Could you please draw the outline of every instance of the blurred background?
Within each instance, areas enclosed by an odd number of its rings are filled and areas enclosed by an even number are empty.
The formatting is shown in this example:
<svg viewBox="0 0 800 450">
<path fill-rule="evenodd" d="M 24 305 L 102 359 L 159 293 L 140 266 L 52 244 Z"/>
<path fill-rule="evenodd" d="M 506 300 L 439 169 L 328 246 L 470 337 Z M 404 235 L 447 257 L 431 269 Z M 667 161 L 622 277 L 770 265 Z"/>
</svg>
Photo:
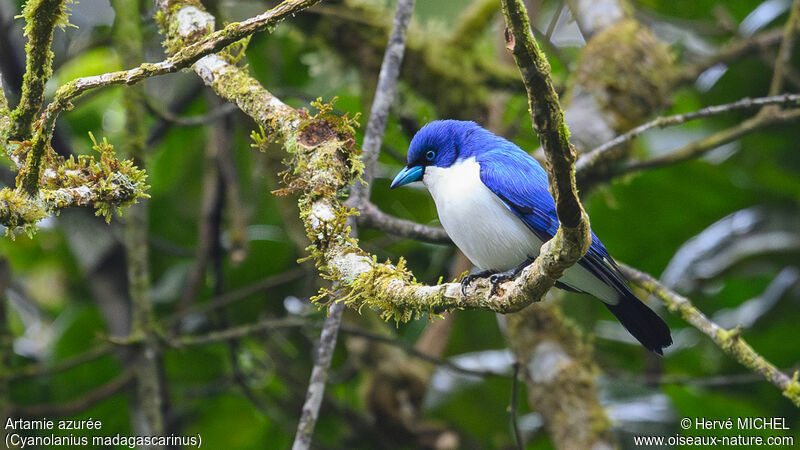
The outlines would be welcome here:
<svg viewBox="0 0 800 450">
<path fill-rule="evenodd" d="M 294 198 L 272 195 L 280 186 L 283 152 L 279 144 L 261 152 L 250 147 L 256 123 L 207 89 L 193 72 L 185 71 L 144 81 L 146 144 L 144 163 L 150 185 L 146 229 L 155 331 L 165 340 L 157 359 L 165 431 L 179 435 L 201 434 L 205 448 L 287 448 L 294 438 L 324 314 L 308 301 L 324 284 L 311 262 L 299 263 L 307 243 Z M 648 132 L 620 150 L 612 162 L 579 173 L 582 197 L 594 230 L 617 260 L 654 275 L 724 328 L 737 327 L 757 352 L 788 374 L 798 368 L 800 305 L 800 137 L 797 121 L 761 124 L 673 162 L 675 151 L 739 126 L 757 113 L 749 109 Z M 576 146 L 585 152 L 650 119 L 768 94 L 791 0 L 639 0 L 617 9 L 585 1 L 531 0 L 527 4 L 536 35 L 549 58 Z M 0 240 L 0 288 L 7 310 L 0 330 L 8 342 L 0 402 L 16 416 L 102 419 L 104 433 L 135 434 L 139 428 L 132 376 L 131 310 L 123 234 L 128 215 L 115 216 L 109 226 L 89 208 L 68 210 L 40 222 L 37 234 Z M 404 324 L 383 323 L 373 311 L 347 311 L 314 439 L 317 448 L 515 448 L 509 413 L 513 368 L 504 319 L 486 311 L 459 311 L 442 318 L 421 317 Z M 538 156 L 523 85 L 505 48 L 499 1 L 422 0 L 415 7 L 405 58 L 379 161 L 371 201 L 385 212 L 426 225 L 438 225 L 434 204 L 422 186 L 389 192 L 391 177 L 403 166 L 410 138 L 426 122 L 442 118 L 474 120 Z M 670 323 L 675 343 L 658 359 L 635 343 L 600 303 L 587 296 L 553 291 L 549 300 L 590 351 L 597 394 L 619 446 L 633 449 L 631 435 L 676 435 L 680 418 L 787 417 L 787 436 L 800 431 L 800 413 L 776 388 L 723 353 L 710 339 L 652 299 L 650 303 Z M 239 63 L 275 95 L 296 108 L 337 97 L 334 112 L 356 114 L 366 123 L 396 2 L 379 0 L 326 1 L 264 33 L 254 35 Z M 70 27 L 55 32 L 54 72 L 45 96 L 70 79 L 131 67 L 114 39 L 115 11 L 106 0 L 80 0 L 71 6 Z M 60 118 L 52 146 L 62 155 L 90 153 L 89 132 L 122 147 L 126 137 L 123 86 L 86 93 Z M 361 227 L 361 246 L 382 260 L 405 257 L 419 282 L 450 281 L 471 267 L 453 246 L 408 240 Z M 10 104 L 17 102 L 25 64 L 20 1 L 0 0 L 0 69 Z M 517 417 L 527 449 L 552 448 L 553 440 L 536 405 L 528 405 L 526 383 L 520 381 Z M 262 13 L 277 1 L 203 1 L 220 25 Z M 145 61 L 165 59 L 151 3 L 140 2 Z M 798 92 L 800 76 L 796 51 L 781 92 Z M 0 183 L 14 186 L 13 164 L 3 157 Z M 666 157 L 655 168 L 631 169 L 630 163 Z M 765 429 L 752 435 L 774 436 L 780 432 Z"/>
</svg>

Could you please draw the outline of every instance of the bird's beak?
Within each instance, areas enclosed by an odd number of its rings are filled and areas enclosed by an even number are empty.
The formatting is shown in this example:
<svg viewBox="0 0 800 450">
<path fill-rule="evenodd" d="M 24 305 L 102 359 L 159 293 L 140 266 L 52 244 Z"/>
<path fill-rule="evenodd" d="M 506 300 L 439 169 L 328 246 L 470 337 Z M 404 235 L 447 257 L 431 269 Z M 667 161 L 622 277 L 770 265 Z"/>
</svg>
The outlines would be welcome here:
<svg viewBox="0 0 800 450">
<path fill-rule="evenodd" d="M 420 166 L 407 166 L 397 174 L 392 183 L 390 189 L 405 185 L 413 182 L 421 180 L 424 172 L 424 167 Z"/>
</svg>

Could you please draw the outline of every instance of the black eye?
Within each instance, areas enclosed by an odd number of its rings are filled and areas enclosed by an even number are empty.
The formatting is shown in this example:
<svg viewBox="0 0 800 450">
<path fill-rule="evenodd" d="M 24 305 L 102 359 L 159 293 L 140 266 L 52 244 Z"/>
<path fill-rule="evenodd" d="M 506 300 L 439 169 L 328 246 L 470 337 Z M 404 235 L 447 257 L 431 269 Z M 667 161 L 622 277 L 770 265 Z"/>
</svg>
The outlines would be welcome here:
<svg viewBox="0 0 800 450">
<path fill-rule="evenodd" d="M 435 151 L 431 150 L 428 150 L 425 156 L 428 161 L 432 161 L 434 160 L 436 155 Z"/>
</svg>

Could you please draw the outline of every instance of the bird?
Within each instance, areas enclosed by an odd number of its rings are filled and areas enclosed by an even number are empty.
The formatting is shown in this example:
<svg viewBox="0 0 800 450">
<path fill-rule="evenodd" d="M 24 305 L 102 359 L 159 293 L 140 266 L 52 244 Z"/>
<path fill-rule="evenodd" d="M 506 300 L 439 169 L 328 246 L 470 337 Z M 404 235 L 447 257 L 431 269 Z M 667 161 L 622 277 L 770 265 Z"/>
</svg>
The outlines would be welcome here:
<svg viewBox="0 0 800 450">
<path fill-rule="evenodd" d="M 548 189 L 547 174 L 538 161 L 511 141 L 496 135 L 472 121 L 436 120 L 425 124 L 412 138 L 407 155 L 407 164 L 392 181 L 390 190 L 419 180 L 426 186 L 434 201 L 440 223 L 452 241 L 479 271 L 465 276 L 461 282 L 463 292 L 475 278 L 489 277 L 493 285 L 513 278 L 538 256 L 541 245 L 553 237 L 559 226 L 554 199 Z M 646 305 L 632 292 L 618 266 L 596 235 L 591 231 L 591 244 L 586 254 L 557 280 L 556 286 L 565 290 L 592 295 L 602 301 L 627 331 L 647 349 L 659 355 L 672 343 L 670 331 L 663 319 Z"/>
</svg>

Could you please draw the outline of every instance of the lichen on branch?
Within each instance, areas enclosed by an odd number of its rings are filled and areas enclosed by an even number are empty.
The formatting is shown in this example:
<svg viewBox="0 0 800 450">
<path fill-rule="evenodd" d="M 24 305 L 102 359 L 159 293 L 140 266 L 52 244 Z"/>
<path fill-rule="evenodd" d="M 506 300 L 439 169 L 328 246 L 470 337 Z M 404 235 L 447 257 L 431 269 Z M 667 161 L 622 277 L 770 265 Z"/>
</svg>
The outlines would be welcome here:
<svg viewBox="0 0 800 450">
<path fill-rule="evenodd" d="M 589 225 L 574 188 L 574 152 L 568 143 L 568 133 L 558 101 L 549 78 L 549 67 L 544 56 L 532 40 L 526 19 L 523 33 L 518 26 L 511 27 L 525 47 L 535 54 L 526 58 L 537 60 L 535 65 L 525 64 L 523 81 L 536 83 L 530 90 L 533 104 L 542 108 L 535 117 L 537 129 L 546 140 L 555 195 L 568 226 L 560 228 L 555 238 L 545 244 L 539 258 L 522 272 L 518 278 L 493 288 L 488 280 L 479 280 L 464 294 L 459 283 L 447 283 L 428 286 L 417 282 L 402 260 L 395 264 L 378 262 L 376 258 L 360 249 L 357 240 L 349 236 L 348 217 L 356 213 L 342 202 L 350 186 L 360 177 L 363 166 L 355 146 L 352 119 L 330 115 L 328 106 L 317 103 L 320 113 L 313 116 L 304 111 L 291 108 L 265 89 L 244 70 L 215 55 L 209 55 L 193 64 L 195 72 L 222 97 L 236 104 L 267 131 L 257 136 L 256 147 L 271 141 L 281 142 L 288 155 L 287 189 L 300 193 L 299 208 L 310 243 L 308 250 L 322 276 L 332 282 L 340 292 L 335 296 L 354 308 L 377 307 L 386 319 L 407 320 L 422 312 L 437 314 L 448 310 L 469 308 L 489 310 L 504 313 L 517 311 L 543 297 L 565 270 L 582 256 L 588 247 Z M 166 39 L 205 40 L 204 35 L 213 32 L 214 19 L 194 2 L 160 4 L 160 23 Z M 330 298 L 326 290 L 316 300 L 324 303 Z M 524 58 L 519 51 L 514 55 Z"/>
<path fill-rule="evenodd" d="M 99 153 L 99 159 L 91 155 L 81 155 L 64 159 L 54 154 L 51 149 L 47 154 L 45 168 L 41 173 L 37 195 L 31 196 L 22 187 L 15 189 L 5 188 L 0 191 L 0 224 L 6 227 L 6 234 L 12 236 L 15 231 L 22 229 L 30 234 L 34 229 L 36 222 L 67 207 L 82 206 L 93 206 L 96 210 L 96 214 L 102 216 L 109 222 L 113 213 L 147 195 L 146 173 L 135 166 L 131 160 L 117 160 L 112 146 L 104 139 L 98 143 L 90 134 L 93 144 L 93 149 Z M 27 143 L 21 143 L 16 152 L 24 153 Z M 18 177 L 25 177 L 24 168 Z"/>
</svg>

